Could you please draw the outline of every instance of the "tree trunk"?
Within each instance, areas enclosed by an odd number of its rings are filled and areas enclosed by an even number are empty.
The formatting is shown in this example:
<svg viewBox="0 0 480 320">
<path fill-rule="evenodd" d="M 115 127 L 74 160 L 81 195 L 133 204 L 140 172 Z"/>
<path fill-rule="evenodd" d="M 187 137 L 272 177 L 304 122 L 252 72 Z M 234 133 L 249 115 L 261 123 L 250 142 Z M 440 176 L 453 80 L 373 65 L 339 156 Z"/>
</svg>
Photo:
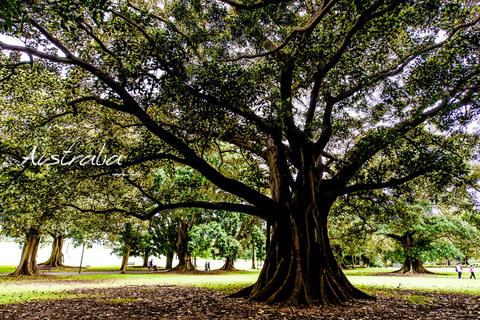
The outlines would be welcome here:
<svg viewBox="0 0 480 320">
<path fill-rule="evenodd" d="M 428 271 L 423 265 L 421 261 L 416 257 L 412 253 L 415 244 L 414 241 L 413 234 L 409 232 L 402 236 L 394 239 L 400 241 L 403 247 L 405 258 L 402 268 L 394 272 L 397 273 L 411 273 L 428 274 L 432 274 L 433 272 Z"/>
<path fill-rule="evenodd" d="M 178 265 L 171 269 L 171 271 L 177 271 L 188 272 L 197 271 L 192 261 L 190 253 L 188 250 L 188 235 L 189 227 L 188 223 L 181 222 L 179 226 L 178 231 L 177 254 L 179 261 Z"/>
<path fill-rule="evenodd" d="M 267 221 L 266 226 L 266 241 L 265 246 L 267 253 L 268 251 L 270 246 L 271 232 L 271 223 L 268 219 Z"/>
<path fill-rule="evenodd" d="M 142 267 L 148 267 L 149 257 L 149 250 L 145 250 L 143 257 L 143 263 Z"/>
<path fill-rule="evenodd" d="M 15 271 L 10 275 L 14 276 L 27 275 L 29 276 L 34 275 L 38 275 L 39 273 L 36 262 L 36 257 L 40 240 L 38 230 L 31 228 L 28 233 L 25 240 L 20 261 Z"/>
<path fill-rule="evenodd" d="M 121 269 L 120 267 L 121 274 L 125 274 L 127 270 L 128 266 L 128 262 L 131 250 L 131 247 L 129 243 L 127 243 L 126 245 L 125 243 L 124 254 L 122 260 Z"/>
<path fill-rule="evenodd" d="M 316 168 L 318 161 L 316 156 L 310 152 L 307 145 L 298 158 L 298 171 L 293 182 L 290 169 L 286 161 L 287 153 L 281 142 L 281 137 L 277 136 L 270 139 L 275 139 L 268 150 L 268 162 L 270 170 L 270 177 L 271 197 L 275 205 L 268 220 L 271 224 L 271 237 L 264 264 L 256 283 L 232 296 L 247 296 L 251 299 L 268 303 L 285 303 L 291 305 L 308 305 L 312 304 L 327 305 L 339 304 L 355 299 L 375 299 L 355 288 L 349 281 L 342 271 L 335 258 L 329 241 L 327 225 L 328 215 L 337 195 L 328 193 L 332 187 L 336 188 L 339 186 L 327 186 L 322 180 L 321 171 Z"/>
<path fill-rule="evenodd" d="M 51 254 L 48 260 L 40 264 L 40 265 L 52 267 L 51 268 L 64 266 L 63 261 L 63 257 L 64 257 L 62 252 L 64 240 L 64 236 L 62 235 L 58 235 L 60 236 L 54 236 L 53 238 Z"/>
<path fill-rule="evenodd" d="M 166 256 L 166 267 L 164 267 L 168 270 L 172 269 L 173 263 L 174 252 L 172 251 L 173 252 L 168 252 Z"/>
<path fill-rule="evenodd" d="M 295 201 L 281 207 L 281 202 L 277 202 L 280 208 L 275 212 L 275 219 L 272 224 L 272 235 L 264 265 L 257 281 L 254 285 L 242 290 L 232 296 L 247 296 L 255 300 L 270 303 L 305 304 L 313 304 L 328 305 L 337 304 L 354 299 L 373 298 L 357 289 L 350 283 L 335 260 L 328 237 L 327 224 L 327 215 L 334 200 L 328 199 L 309 199 L 308 196 L 315 193 L 310 190 L 302 195 L 298 194 Z"/>
<path fill-rule="evenodd" d="M 219 270 L 228 271 L 235 271 L 234 262 L 236 260 L 230 257 L 227 257 L 224 264 Z"/>
<path fill-rule="evenodd" d="M 359 261 L 359 267 L 363 268 L 364 266 L 365 268 L 365 261 L 364 261 L 362 256 L 360 256 Z"/>
<path fill-rule="evenodd" d="M 255 243 L 253 237 L 251 242 L 252 248 L 252 269 L 256 269 L 256 264 L 255 247 Z"/>
<path fill-rule="evenodd" d="M 175 267 L 171 269 L 171 271 L 175 271 L 190 272 L 196 271 L 196 269 L 192 262 L 191 255 L 185 252 L 179 253 L 181 252 L 177 252 L 179 263 Z"/>
<path fill-rule="evenodd" d="M 429 271 L 425 268 L 420 260 L 413 258 L 411 258 L 407 257 L 404 262 L 402 268 L 394 272 L 399 273 L 410 273 L 427 274 L 431 274 L 434 272 Z"/>
</svg>

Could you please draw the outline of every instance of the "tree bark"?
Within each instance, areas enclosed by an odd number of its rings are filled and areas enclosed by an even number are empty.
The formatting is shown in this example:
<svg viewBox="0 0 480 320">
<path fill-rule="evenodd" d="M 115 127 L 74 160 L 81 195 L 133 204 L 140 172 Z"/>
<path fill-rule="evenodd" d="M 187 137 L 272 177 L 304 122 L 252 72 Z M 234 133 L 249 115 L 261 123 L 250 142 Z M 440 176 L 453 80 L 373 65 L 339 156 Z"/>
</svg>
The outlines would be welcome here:
<svg viewBox="0 0 480 320">
<path fill-rule="evenodd" d="M 127 270 L 128 266 L 128 262 L 131 250 L 131 247 L 129 243 L 125 244 L 124 252 L 122 260 L 122 262 L 120 270 L 121 274 L 125 274 Z"/>
<path fill-rule="evenodd" d="M 256 258 L 255 253 L 256 255 L 255 250 L 255 243 L 253 239 L 253 237 L 251 242 L 252 248 L 252 269 L 256 269 Z"/>
<path fill-rule="evenodd" d="M 171 271 L 175 271 L 190 272 L 197 271 L 192 261 L 191 255 L 188 249 L 188 237 L 189 225 L 185 222 L 181 222 L 179 225 L 178 232 L 177 237 L 178 235 L 177 250 L 177 254 L 179 261 L 178 265 L 171 269 Z"/>
<path fill-rule="evenodd" d="M 169 252 L 168 252 L 166 256 L 166 267 L 164 267 L 168 270 L 172 269 L 173 265 L 173 261 L 174 253 L 173 251 Z"/>
<path fill-rule="evenodd" d="M 327 225 L 327 219 L 310 210 L 303 214 L 297 214 L 293 212 L 284 213 L 289 219 L 277 220 L 273 227 L 272 238 L 265 262 L 258 280 L 254 285 L 239 292 L 236 296 L 248 296 L 255 300 L 270 303 L 305 304 L 314 304 L 327 305 L 338 304 L 353 299 L 372 298 L 351 285 L 334 258 L 328 238 Z"/>
<path fill-rule="evenodd" d="M 394 272 L 399 273 L 410 273 L 427 274 L 431 274 L 434 272 L 429 271 L 425 268 L 420 260 L 413 258 L 411 258 L 407 257 L 404 262 L 402 268 Z"/>
<path fill-rule="evenodd" d="M 270 182 L 272 198 L 276 205 L 275 212 L 271 214 L 271 236 L 264 265 L 258 279 L 255 284 L 238 292 L 235 296 L 247 296 L 254 300 L 271 303 L 332 305 L 359 298 L 372 298 L 354 287 L 344 275 L 335 258 L 328 237 L 327 218 L 336 196 L 328 196 L 325 190 L 321 191 L 321 174 L 316 168 L 316 159 L 312 154 L 304 153 L 298 160 L 302 163 L 294 181 L 290 180 L 291 175 L 286 159 L 287 155 L 280 142 L 274 142 L 268 152 L 268 161 L 270 169 Z M 280 136 L 275 140 L 281 140 Z"/>
<path fill-rule="evenodd" d="M 181 252 L 177 252 L 179 263 L 175 267 L 171 269 L 171 271 L 175 271 L 190 272 L 196 271 L 196 269 L 192 262 L 191 255 L 185 252 L 179 253 Z"/>
<path fill-rule="evenodd" d="M 36 262 L 36 257 L 40 240 L 40 238 L 38 230 L 31 228 L 26 236 L 25 243 L 24 241 L 23 248 L 21 258 L 19 263 L 15 271 L 10 275 L 15 276 L 27 275 L 26 276 L 38 275 L 39 273 Z"/>
<path fill-rule="evenodd" d="M 270 246 L 271 232 L 271 223 L 268 219 L 267 221 L 266 226 L 266 240 L 265 247 L 268 252 Z"/>
<path fill-rule="evenodd" d="M 62 235 L 58 235 L 60 236 L 54 236 L 53 238 L 51 254 L 48 260 L 38 265 L 53 267 L 52 268 L 64 266 L 63 261 L 64 257 L 62 252 L 64 240 L 64 236 Z"/>
<path fill-rule="evenodd" d="M 143 263 L 142 267 L 146 268 L 147 266 L 148 268 L 149 256 L 149 250 L 145 250 L 143 257 Z"/>
<path fill-rule="evenodd" d="M 272 234 L 264 265 L 257 281 L 254 285 L 242 290 L 232 296 L 247 296 L 255 300 L 270 303 L 303 304 L 307 305 L 312 304 L 328 305 L 337 304 L 354 299 L 373 298 L 357 289 L 349 282 L 336 261 L 328 238 L 327 221 L 328 214 L 335 198 L 317 193 L 318 180 L 313 172 L 303 176 L 297 175 L 297 183 L 299 187 L 293 197 L 286 198 L 288 187 L 283 187 L 272 188 L 272 196 L 278 207 L 272 219 Z M 273 178 L 272 185 L 277 185 L 282 178 L 281 174 Z"/>
<path fill-rule="evenodd" d="M 428 274 L 432 274 L 433 272 L 428 271 L 423 265 L 419 258 L 418 258 L 412 254 L 413 248 L 414 250 L 415 243 L 412 232 L 407 232 L 402 236 L 398 236 L 394 237 L 391 235 L 387 235 L 400 242 L 404 250 L 405 260 L 400 270 L 395 271 L 395 273 L 411 273 Z"/>
<path fill-rule="evenodd" d="M 237 270 L 234 266 L 234 261 L 236 260 L 230 257 L 226 257 L 224 265 L 218 270 L 227 271 L 233 271 Z"/>
</svg>

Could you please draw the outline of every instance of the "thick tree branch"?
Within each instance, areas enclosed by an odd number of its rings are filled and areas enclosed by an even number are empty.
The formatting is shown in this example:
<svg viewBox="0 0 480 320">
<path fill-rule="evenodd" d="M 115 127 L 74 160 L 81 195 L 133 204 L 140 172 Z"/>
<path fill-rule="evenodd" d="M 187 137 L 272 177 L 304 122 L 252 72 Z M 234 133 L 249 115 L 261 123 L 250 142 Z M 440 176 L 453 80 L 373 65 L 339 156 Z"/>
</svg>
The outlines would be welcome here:
<svg viewBox="0 0 480 320">
<path fill-rule="evenodd" d="M 256 207 L 249 205 L 224 202 L 215 202 L 193 201 L 191 202 L 185 202 L 159 205 L 142 214 L 137 213 L 126 209 L 115 207 L 103 209 L 97 209 L 89 208 L 91 209 L 82 208 L 73 204 L 67 204 L 66 206 L 77 210 L 86 213 L 104 214 L 117 213 L 124 214 L 135 217 L 141 220 L 148 220 L 164 211 L 188 208 L 199 208 L 213 210 L 219 210 L 244 213 L 251 215 L 257 216 L 263 219 L 267 219 L 267 216 L 261 214 Z"/>
<path fill-rule="evenodd" d="M 68 105 L 75 106 L 78 104 L 91 101 L 95 102 L 100 105 L 104 106 L 111 109 L 131 114 L 134 114 L 133 110 L 127 108 L 123 105 L 113 101 L 101 98 L 97 96 L 82 96 L 84 97 L 79 97 L 75 99 L 68 102 Z"/>
<path fill-rule="evenodd" d="M 321 154 L 329 141 L 331 137 L 333 132 L 332 127 L 332 116 L 334 104 L 331 99 L 327 99 L 323 116 L 321 130 L 321 134 L 314 146 L 314 148 L 317 158 Z"/>
<path fill-rule="evenodd" d="M 400 242 L 403 242 L 404 240 L 404 236 L 399 236 L 395 234 L 389 233 L 382 233 L 382 235 L 383 235 L 390 238 Z"/>
<path fill-rule="evenodd" d="M 149 155 L 122 163 L 122 165 L 118 166 L 112 166 L 112 168 L 122 168 L 131 167 L 142 163 L 151 161 L 168 160 L 172 160 L 172 161 L 186 165 L 187 161 L 184 159 L 169 153 L 158 153 L 150 155 Z"/>
<path fill-rule="evenodd" d="M 46 119 L 45 119 L 36 126 L 38 127 L 42 127 L 50 123 L 56 119 L 57 119 L 70 114 L 74 115 L 76 113 L 73 111 L 67 111 L 57 114 L 51 116 Z"/>
<path fill-rule="evenodd" d="M 334 182 L 340 185 L 345 185 L 365 163 L 386 146 L 396 141 L 399 137 L 403 136 L 429 119 L 434 117 L 443 112 L 447 111 L 451 106 L 456 104 L 457 108 L 468 103 L 473 93 L 471 90 L 466 90 L 462 88 L 471 78 L 475 76 L 479 72 L 474 72 L 460 81 L 452 88 L 444 93 L 442 99 L 436 103 L 433 107 L 425 108 L 423 112 L 417 113 L 411 117 L 387 129 L 375 130 L 358 141 L 352 149 L 346 155 L 344 165 L 338 172 Z M 461 93 L 464 97 L 458 97 Z"/>
<path fill-rule="evenodd" d="M 292 95 L 292 84 L 293 80 L 294 64 L 292 60 L 288 59 L 285 64 L 281 72 L 280 83 L 280 93 L 282 106 L 282 110 L 280 118 L 284 127 L 286 128 L 287 139 L 288 139 L 290 146 L 293 150 L 297 150 L 300 145 L 300 133 L 297 127 L 294 122 L 293 110 Z"/>
<path fill-rule="evenodd" d="M 401 1 L 394 1 L 384 9 L 377 11 L 376 10 L 386 3 L 384 0 L 380 0 L 364 11 L 347 32 L 340 45 L 327 62 L 323 62 L 319 64 L 313 78 L 313 87 L 310 93 L 310 100 L 305 122 L 305 135 L 309 136 L 312 129 L 311 124 L 313 120 L 318 101 L 319 93 L 324 78 L 330 70 L 334 68 L 340 60 L 344 53 L 348 48 L 354 36 L 369 22 L 393 10 Z M 318 154 L 318 150 L 322 150 L 329 140 L 331 127 L 327 122 L 323 127 L 328 131 L 322 132 L 322 141 L 318 141 L 316 149 Z M 333 106 L 333 102 L 327 102 L 326 109 L 324 115 L 324 120 L 326 115 L 328 120 L 331 116 Z"/>
<path fill-rule="evenodd" d="M 106 73 L 92 64 L 88 63 L 77 57 L 72 56 L 66 57 L 62 57 L 46 53 L 30 47 L 13 45 L 8 44 L 0 41 L 0 48 L 6 50 L 20 52 L 53 62 L 70 65 L 75 65 L 93 74 L 112 89 L 130 106 L 138 106 L 135 101 L 121 84 L 111 77 Z M 131 113 L 135 110 L 128 110 L 127 112 Z"/>
<path fill-rule="evenodd" d="M 358 184 L 351 185 L 346 187 L 339 191 L 340 195 L 348 194 L 361 191 L 376 190 L 376 189 L 391 188 L 405 183 L 425 174 L 429 172 L 433 169 L 433 166 L 429 166 L 422 168 L 402 177 L 397 178 L 393 178 L 387 181 L 374 183 Z"/>
<path fill-rule="evenodd" d="M 190 166 L 195 169 L 220 188 L 241 198 L 252 204 L 268 210 L 272 209 L 273 203 L 271 199 L 239 181 L 224 176 L 199 156 L 194 151 L 178 138 L 171 133 L 160 126 L 147 114 L 143 110 L 139 110 L 136 115 L 137 117 L 145 126 L 149 130 L 171 146 L 184 156 L 186 163 Z"/>
<path fill-rule="evenodd" d="M 218 0 L 233 7 L 237 9 L 248 10 L 259 9 L 267 6 L 272 4 L 276 4 L 284 2 L 288 2 L 285 0 L 262 0 L 254 2 L 247 3 L 241 2 L 243 1 L 229 0 Z"/>
<path fill-rule="evenodd" d="M 272 44 L 273 48 L 267 51 L 259 53 L 248 55 L 241 55 L 232 59 L 227 60 L 229 61 L 238 61 L 244 59 L 253 59 L 266 56 L 275 54 L 284 48 L 292 41 L 301 34 L 308 33 L 312 32 L 315 28 L 321 21 L 326 15 L 334 4 L 335 4 L 336 0 L 330 0 L 313 15 L 304 26 L 299 27 L 295 27 L 285 38 L 280 44 L 276 45 Z M 233 2 L 235 1 L 224 0 L 220 1 L 227 2 Z M 280 2 L 281 0 L 277 1 Z"/>
<path fill-rule="evenodd" d="M 186 144 L 172 133 L 161 126 L 154 120 L 140 107 L 132 96 L 118 83 L 102 71 L 94 66 L 77 58 L 65 58 L 44 53 L 32 48 L 20 46 L 9 45 L 0 41 L 0 47 L 4 49 L 9 50 L 28 53 L 41 58 L 51 61 L 66 64 L 73 64 L 80 67 L 96 76 L 118 94 L 124 102 L 123 105 L 93 96 L 79 98 L 69 103 L 73 104 L 88 101 L 95 101 L 106 107 L 131 114 L 135 116 L 143 123 L 145 127 L 179 152 L 186 160 L 186 164 L 197 170 L 213 183 L 224 190 L 238 196 L 250 203 L 266 210 L 273 210 L 273 203 L 270 198 L 253 189 L 239 181 L 224 176 L 199 156 Z"/>
<path fill-rule="evenodd" d="M 357 85 L 343 92 L 332 98 L 335 104 L 336 103 L 345 99 L 351 96 L 365 88 L 385 79 L 399 74 L 413 61 L 418 57 L 422 55 L 443 47 L 445 45 L 449 43 L 459 32 L 477 24 L 480 22 L 480 16 L 471 22 L 463 24 L 460 24 L 454 27 L 447 33 L 447 37 L 443 40 L 432 45 L 422 47 L 404 57 L 398 61 L 394 67 L 379 72 L 371 77 L 369 81 L 357 84 Z"/>
<path fill-rule="evenodd" d="M 145 216 L 142 215 L 122 208 L 118 208 L 114 207 L 115 208 L 99 209 L 87 209 L 79 207 L 76 205 L 71 204 L 67 204 L 64 206 L 69 207 L 75 209 L 83 213 L 105 214 L 109 214 L 116 213 L 124 214 L 135 217 L 141 220 L 146 220 Z"/>
<path fill-rule="evenodd" d="M 63 52 L 67 58 L 69 58 L 73 57 L 73 55 L 71 51 L 59 40 L 55 37 L 45 28 L 39 24 L 36 20 L 31 17 L 27 17 L 27 19 L 44 37 L 51 43 Z"/>
<path fill-rule="evenodd" d="M 245 213 L 251 215 L 257 216 L 263 219 L 270 218 L 265 213 L 260 211 L 254 206 L 242 204 L 233 203 L 225 202 L 215 202 L 195 201 L 190 202 L 176 203 L 169 204 L 165 204 L 154 209 L 147 215 L 150 218 L 162 211 L 169 210 L 185 208 L 199 208 L 213 210 L 218 210 L 236 212 Z"/>
<path fill-rule="evenodd" d="M 161 202 L 157 200 L 155 196 L 154 196 L 148 192 L 139 184 L 134 181 L 128 177 L 124 177 L 124 180 L 128 183 L 134 187 L 138 190 L 139 190 L 142 195 L 154 202 L 159 206 L 163 205 L 162 204 Z"/>
</svg>

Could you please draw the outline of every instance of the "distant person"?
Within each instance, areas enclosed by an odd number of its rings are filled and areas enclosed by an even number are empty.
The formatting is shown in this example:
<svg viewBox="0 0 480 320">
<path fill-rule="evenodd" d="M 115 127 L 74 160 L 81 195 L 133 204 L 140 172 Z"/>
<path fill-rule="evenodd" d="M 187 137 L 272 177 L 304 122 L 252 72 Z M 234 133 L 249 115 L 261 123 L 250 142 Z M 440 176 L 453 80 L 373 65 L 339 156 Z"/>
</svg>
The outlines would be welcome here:
<svg viewBox="0 0 480 320">
<path fill-rule="evenodd" d="M 209 267 L 208 262 L 205 262 L 205 272 L 206 270 L 207 272 Z"/>
<path fill-rule="evenodd" d="M 462 267 L 461 263 L 457 263 L 456 267 L 455 269 L 458 274 L 458 279 L 461 279 L 462 275 Z"/>
<path fill-rule="evenodd" d="M 146 268 L 150 271 L 152 268 L 153 270 L 153 259 L 151 259 L 148 264 L 148 268 Z"/>
<path fill-rule="evenodd" d="M 212 270 L 210 268 L 210 262 L 207 263 L 208 269 L 208 271 Z"/>
<path fill-rule="evenodd" d="M 470 279 L 472 279 L 472 278 L 476 280 L 475 274 L 474 271 L 473 265 L 470 265 L 469 272 L 470 270 Z"/>
</svg>

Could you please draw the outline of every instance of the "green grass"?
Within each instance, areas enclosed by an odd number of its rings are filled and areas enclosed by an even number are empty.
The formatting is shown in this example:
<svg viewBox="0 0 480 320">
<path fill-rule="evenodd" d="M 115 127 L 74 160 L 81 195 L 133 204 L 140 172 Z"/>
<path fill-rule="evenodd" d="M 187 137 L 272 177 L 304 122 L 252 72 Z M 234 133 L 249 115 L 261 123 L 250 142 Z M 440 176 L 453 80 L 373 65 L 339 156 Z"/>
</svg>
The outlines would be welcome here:
<svg viewBox="0 0 480 320">
<path fill-rule="evenodd" d="M 237 272 L 233 272 L 214 274 L 187 274 L 165 273 L 139 274 L 93 274 L 83 273 L 79 275 L 60 275 L 29 277 L 0 277 L 0 304 L 27 301 L 39 299 L 44 299 L 59 298 L 69 290 L 79 289 L 120 287 L 124 286 L 139 285 L 179 285 L 204 287 L 229 293 L 252 284 L 258 276 L 258 272 L 241 271 Z"/>
<path fill-rule="evenodd" d="M 85 298 L 90 297 L 90 295 L 80 294 L 75 294 L 63 292 L 58 292 L 54 291 L 52 292 L 48 292 L 26 291 L 28 292 L 23 292 L 16 294 L 0 295 L 0 304 L 9 304 L 20 303 L 30 301 L 53 300 L 73 299 L 78 298 Z"/>
<path fill-rule="evenodd" d="M 0 304 L 21 302 L 42 299 L 62 299 L 78 297 L 67 292 L 75 289 L 106 288 L 139 285 L 174 285 L 195 286 L 208 288 L 226 293 L 232 293 L 255 282 L 258 276 L 259 271 L 239 271 L 214 274 L 210 273 L 184 274 L 163 272 L 143 274 L 134 273 L 123 275 L 118 273 L 100 274 L 85 272 L 81 274 L 40 276 L 36 277 L 12 277 L 0 276 Z M 480 295 L 480 280 L 456 279 L 456 273 L 449 269 L 434 269 L 438 274 L 433 275 L 407 276 L 392 275 L 391 272 L 395 269 L 365 268 L 365 269 L 346 270 L 347 277 L 355 286 L 372 294 L 395 295 L 396 290 L 413 290 L 419 292 L 458 293 Z M 417 304 L 430 303 L 428 299 L 424 299 L 420 294 L 413 294 L 404 299 L 408 302 Z M 96 271 L 109 271 L 111 267 L 95 268 Z M 11 270 L 12 267 L 0 267 L 0 270 Z M 469 273 L 464 273 L 464 277 L 468 277 Z"/>
<path fill-rule="evenodd" d="M 113 298 L 115 299 L 110 299 L 109 298 L 108 303 L 113 304 L 122 304 L 131 303 L 137 301 L 137 299 L 133 298 Z"/>
<path fill-rule="evenodd" d="M 408 295 L 404 297 L 405 301 L 409 302 L 409 303 L 421 305 L 427 305 L 432 304 L 436 301 L 435 300 L 434 298 L 420 295 L 412 294 L 413 295 Z"/>
<path fill-rule="evenodd" d="M 113 265 L 115 266 L 95 266 L 87 267 L 84 269 L 82 269 L 82 272 L 112 272 L 119 271 L 119 266 L 117 265 Z M 129 265 L 128 270 L 142 271 L 146 271 L 148 269 L 143 267 L 137 266 L 130 266 Z M 76 269 L 78 272 L 78 267 Z"/>
<path fill-rule="evenodd" d="M 14 266 L 0 266 L 0 273 L 11 273 L 15 271 L 16 267 Z"/>
<path fill-rule="evenodd" d="M 365 269 L 346 270 L 347 278 L 356 286 L 367 291 L 373 289 L 386 289 L 415 290 L 424 292 L 453 293 L 480 295 L 480 281 L 467 279 L 471 275 L 467 272 L 464 272 L 463 279 L 457 279 L 457 275 L 452 268 L 440 268 L 430 269 L 436 273 L 434 274 L 408 276 L 396 275 L 389 274 L 396 268 L 363 268 Z"/>
</svg>

